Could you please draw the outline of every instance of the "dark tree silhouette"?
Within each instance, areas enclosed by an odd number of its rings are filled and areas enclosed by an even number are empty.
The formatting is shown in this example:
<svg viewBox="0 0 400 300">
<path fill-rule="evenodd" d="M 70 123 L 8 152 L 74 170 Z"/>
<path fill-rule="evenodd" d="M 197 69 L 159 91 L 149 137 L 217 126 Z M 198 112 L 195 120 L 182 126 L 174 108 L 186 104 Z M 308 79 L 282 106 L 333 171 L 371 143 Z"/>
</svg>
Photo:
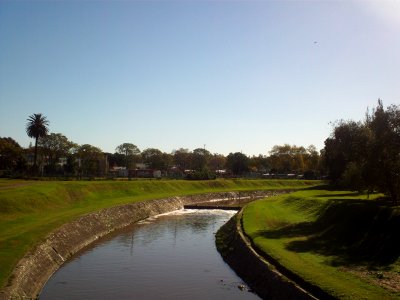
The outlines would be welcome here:
<svg viewBox="0 0 400 300">
<path fill-rule="evenodd" d="M 28 136 L 35 139 L 34 161 L 34 168 L 36 168 L 37 164 L 37 151 L 38 139 L 46 135 L 47 135 L 49 122 L 46 117 L 39 113 L 40 114 L 34 114 L 28 117 L 26 127 L 26 131 Z"/>
</svg>

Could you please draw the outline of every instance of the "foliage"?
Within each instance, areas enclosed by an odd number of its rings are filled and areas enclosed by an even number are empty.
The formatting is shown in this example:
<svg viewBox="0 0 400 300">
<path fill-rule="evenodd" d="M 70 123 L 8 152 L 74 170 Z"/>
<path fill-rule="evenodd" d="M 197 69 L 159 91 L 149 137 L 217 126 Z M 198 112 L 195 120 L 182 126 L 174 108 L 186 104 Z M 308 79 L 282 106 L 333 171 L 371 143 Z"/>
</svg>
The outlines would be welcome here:
<svg viewBox="0 0 400 300">
<path fill-rule="evenodd" d="M 226 167 L 230 170 L 231 170 L 234 175 L 241 175 L 249 170 L 249 158 L 244 154 L 240 152 L 235 152 L 237 153 L 231 153 L 227 156 L 226 163 Z"/>
<path fill-rule="evenodd" d="M 200 171 L 195 171 L 191 173 L 187 174 L 187 177 L 185 177 L 189 180 L 212 180 L 216 179 L 216 177 L 215 173 L 207 169 L 204 169 Z"/>
<path fill-rule="evenodd" d="M 392 105 L 385 110 L 380 99 L 376 108 L 370 113 L 367 112 L 365 122 L 341 121 L 336 124 L 330 137 L 325 140 L 324 157 L 324 162 L 328 170 L 331 181 L 335 184 L 340 184 L 358 190 L 366 189 L 369 191 L 377 190 L 386 194 L 392 198 L 394 204 L 396 204 L 400 196 L 400 157 L 399 153 L 400 145 L 400 106 Z"/>
<path fill-rule="evenodd" d="M 104 155 L 102 151 L 98 148 L 88 144 L 83 144 L 85 145 L 80 146 L 77 151 L 77 155 L 79 159 L 79 172 L 81 176 L 98 176 L 100 172 L 99 167 L 100 169 L 100 161 L 104 159 Z"/>
<path fill-rule="evenodd" d="M 260 172 L 267 173 L 270 168 L 270 164 L 267 156 L 261 155 L 261 154 L 258 156 L 253 156 L 251 157 L 249 162 L 249 166 L 252 170 L 256 172 Z"/>
<path fill-rule="evenodd" d="M 142 162 L 150 168 L 163 171 L 163 176 L 169 176 L 175 178 L 183 178 L 188 174 L 192 174 L 188 177 L 203 178 L 214 178 L 210 171 L 225 177 L 233 176 L 256 177 L 266 173 L 293 172 L 308 175 L 304 178 L 317 179 L 321 173 L 318 168 L 320 157 L 314 146 L 307 148 L 287 145 L 279 146 L 274 146 L 270 156 L 260 154 L 251 158 L 241 153 L 230 153 L 229 157 L 218 153 L 212 154 L 204 148 L 198 148 L 191 151 L 182 147 L 169 153 L 165 153 L 155 148 L 147 148 L 141 153 L 138 147 L 131 143 L 124 143 L 116 147 L 115 153 L 106 153 L 100 154 L 97 147 L 86 144 L 80 146 L 70 141 L 62 133 L 54 133 L 48 134 L 48 120 L 41 114 L 34 114 L 29 117 L 26 126 L 27 134 L 35 139 L 34 155 L 30 145 L 28 149 L 22 149 L 23 153 L 17 163 L 15 157 L 6 161 L 5 157 L 18 155 L 11 147 L 3 141 L 0 147 L 0 161 L 2 168 L 10 170 L 11 176 L 25 176 L 38 175 L 40 165 L 41 176 L 65 176 L 70 177 L 71 175 L 90 176 L 106 175 L 109 167 L 116 167 L 111 174 L 116 174 L 116 170 L 122 167 L 129 169 L 135 168 L 138 162 Z M 31 155 L 34 156 L 33 173 L 29 173 L 24 170 L 26 163 L 31 161 Z M 294 161 L 292 155 L 288 155 L 287 148 L 297 157 Z M 17 169 L 23 172 L 18 174 Z"/>
<path fill-rule="evenodd" d="M 295 274 L 311 285 L 317 286 L 331 297 L 343 299 L 392 299 L 399 295 L 382 288 L 381 283 L 374 280 L 373 270 L 385 271 L 386 276 L 396 278 L 399 265 L 398 258 L 400 254 L 400 234 L 397 229 L 400 222 L 400 211 L 377 200 L 383 195 L 379 194 L 371 195 L 368 200 L 366 196 L 356 192 L 342 191 L 332 191 L 321 189 L 313 189 L 254 202 L 245 207 L 242 220 L 244 230 L 258 249 L 273 259 L 283 272 Z"/>
<path fill-rule="evenodd" d="M 110 167 L 119 166 L 124 166 L 126 165 L 126 161 L 125 156 L 124 154 L 116 153 L 110 154 L 112 153 L 106 153 L 106 155 L 107 155 Z"/>
<path fill-rule="evenodd" d="M 41 138 L 38 144 L 41 149 L 42 153 L 45 158 L 47 168 L 47 172 L 51 174 L 56 172 L 57 164 L 59 164 L 61 158 L 66 158 L 73 153 L 73 150 L 78 148 L 78 145 L 70 141 L 63 135 L 59 133 L 51 133 L 50 135 L 46 135 Z"/>
<path fill-rule="evenodd" d="M 181 170 L 182 172 L 191 168 L 191 157 L 190 153 L 188 149 L 181 148 L 177 150 L 174 150 L 173 153 L 173 158 L 175 166 Z"/>
<path fill-rule="evenodd" d="M 286 144 L 282 145 L 275 145 L 269 153 L 270 155 L 268 158 L 268 163 L 271 169 L 274 170 L 274 173 L 282 174 L 286 174 L 291 173 L 300 175 L 305 173 L 307 171 L 311 171 L 317 174 L 319 167 L 319 155 L 314 145 L 310 145 L 309 147 L 305 148 L 303 146 L 299 146 L 293 145 Z"/>
<path fill-rule="evenodd" d="M 207 168 L 207 166 L 211 156 L 211 153 L 207 150 L 203 148 L 196 148 L 198 149 L 194 149 L 191 155 L 191 169 L 198 171 L 202 171 Z"/>
<path fill-rule="evenodd" d="M 152 148 L 146 148 L 141 154 L 143 162 L 147 164 L 151 169 L 160 170 L 168 170 L 172 163 L 172 156 L 168 154 L 164 153 L 158 149 Z"/>
<path fill-rule="evenodd" d="M 0 139 L 0 170 L 13 170 L 22 169 L 26 163 L 26 162 L 23 156 L 23 150 L 19 144 L 15 140 L 10 137 L 4 137 Z"/>
<path fill-rule="evenodd" d="M 125 156 L 125 167 L 128 169 L 134 167 L 134 164 L 137 157 L 140 153 L 140 152 L 139 148 L 135 145 L 131 143 L 124 143 L 116 147 L 116 152 Z"/>
<path fill-rule="evenodd" d="M 36 168 L 37 164 L 37 152 L 38 142 L 39 138 L 44 137 L 48 132 L 48 128 L 49 122 L 46 117 L 39 113 L 40 114 L 34 114 L 28 117 L 26 127 L 26 131 L 28 136 L 35 139 L 34 163 L 34 168 Z"/>
<path fill-rule="evenodd" d="M 222 170 L 225 166 L 226 162 L 226 158 L 224 155 L 220 154 L 213 154 L 210 158 L 208 164 L 208 168 L 213 171 L 220 170 Z"/>
</svg>

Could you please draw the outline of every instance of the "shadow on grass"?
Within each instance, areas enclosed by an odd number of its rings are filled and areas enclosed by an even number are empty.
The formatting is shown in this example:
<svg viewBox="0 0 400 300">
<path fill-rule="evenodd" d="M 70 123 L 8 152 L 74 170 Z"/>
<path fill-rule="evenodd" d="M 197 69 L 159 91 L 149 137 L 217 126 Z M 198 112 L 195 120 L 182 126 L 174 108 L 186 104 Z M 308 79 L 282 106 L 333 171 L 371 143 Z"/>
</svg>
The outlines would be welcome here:
<svg viewBox="0 0 400 300">
<path fill-rule="evenodd" d="M 358 264 L 363 264 L 372 267 L 386 266 L 396 261 L 400 255 L 400 212 L 383 201 L 368 201 L 367 200 L 343 199 L 332 199 L 315 222 L 305 222 L 287 226 L 274 230 L 262 231 L 258 235 L 270 239 L 306 237 L 305 240 L 290 241 L 287 246 L 288 250 L 296 252 L 312 252 L 329 257 L 332 265 L 339 266 Z"/>
</svg>

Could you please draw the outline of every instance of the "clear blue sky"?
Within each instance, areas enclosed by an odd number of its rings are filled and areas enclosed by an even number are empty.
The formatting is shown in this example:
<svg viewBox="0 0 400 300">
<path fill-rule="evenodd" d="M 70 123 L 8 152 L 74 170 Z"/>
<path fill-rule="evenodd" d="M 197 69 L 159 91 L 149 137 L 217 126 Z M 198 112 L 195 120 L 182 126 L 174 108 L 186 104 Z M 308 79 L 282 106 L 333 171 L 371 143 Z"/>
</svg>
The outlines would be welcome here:
<svg viewBox="0 0 400 300">
<path fill-rule="evenodd" d="M 172 1 L 0 1 L 0 137 L 14 137 L 22 146 L 28 146 L 30 141 L 25 132 L 26 119 L 33 113 L 42 113 L 50 120 L 50 132 L 63 134 L 76 143 L 94 145 L 107 152 L 114 152 L 116 146 L 125 142 L 135 143 L 141 150 L 151 147 L 167 152 L 182 147 L 192 150 L 205 145 L 210 152 L 226 154 L 239 151 L 249 155 L 267 154 L 273 145 L 286 143 L 307 146 L 313 143 L 319 150 L 331 131 L 330 122 L 339 119 L 363 120 L 367 107 L 374 107 L 380 97 L 385 105 L 400 104 L 400 2 L 387 1 Z"/>
</svg>

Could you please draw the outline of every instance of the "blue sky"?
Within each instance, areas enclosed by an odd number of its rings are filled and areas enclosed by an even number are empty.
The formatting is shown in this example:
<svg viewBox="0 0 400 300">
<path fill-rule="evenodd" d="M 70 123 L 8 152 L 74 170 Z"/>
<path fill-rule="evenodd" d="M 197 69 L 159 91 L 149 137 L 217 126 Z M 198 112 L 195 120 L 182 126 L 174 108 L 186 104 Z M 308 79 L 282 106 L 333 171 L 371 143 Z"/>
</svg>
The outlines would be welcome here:
<svg viewBox="0 0 400 300">
<path fill-rule="evenodd" d="M 92 144 L 107 152 L 114 152 L 116 146 L 125 142 L 135 143 L 141 150 L 151 147 L 167 152 L 183 147 L 191 150 L 205 146 L 212 153 L 242 152 L 249 155 L 267 154 L 272 146 L 286 143 L 307 146 L 313 143 L 319 150 L 332 129 L 329 123 L 338 119 L 363 120 L 367 107 L 375 107 L 379 97 L 387 105 L 400 103 L 400 1 L 141 1 L 0 1 L 0 136 L 11 136 L 23 146 L 28 146 L 30 141 L 25 132 L 26 119 L 33 113 L 43 113 L 50 120 L 50 131 L 63 134 L 78 144 Z"/>
</svg>

